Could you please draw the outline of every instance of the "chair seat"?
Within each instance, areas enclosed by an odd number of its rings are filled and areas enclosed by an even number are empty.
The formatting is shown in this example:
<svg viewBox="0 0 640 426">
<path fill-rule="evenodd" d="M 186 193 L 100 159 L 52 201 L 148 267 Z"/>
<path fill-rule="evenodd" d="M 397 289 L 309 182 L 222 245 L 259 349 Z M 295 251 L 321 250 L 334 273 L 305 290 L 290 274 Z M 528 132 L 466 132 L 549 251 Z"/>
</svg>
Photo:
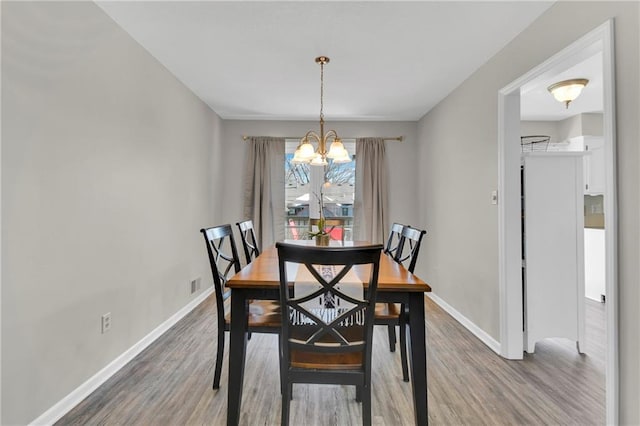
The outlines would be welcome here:
<svg viewBox="0 0 640 426">
<path fill-rule="evenodd" d="M 299 368 L 325 370 L 350 370 L 362 368 L 362 352 L 356 352 L 336 354 L 314 353 L 293 350 L 291 353 L 291 366 L 295 368 Z"/>
<path fill-rule="evenodd" d="M 275 327 L 277 328 L 281 326 L 281 318 L 280 305 L 276 302 L 265 300 L 255 300 L 250 302 L 249 309 L 248 324 L 249 328 L 258 327 Z M 225 316 L 225 323 L 230 325 L 231 313 L 227 312 Z"/>
<path fill-rule="evenodd" d="M 399 304 L 391 303 L 376 303 L 375 316 L 376 320 L 380 319 L 397 320 L 400 314 L 401 310 Z"/>
</svg>

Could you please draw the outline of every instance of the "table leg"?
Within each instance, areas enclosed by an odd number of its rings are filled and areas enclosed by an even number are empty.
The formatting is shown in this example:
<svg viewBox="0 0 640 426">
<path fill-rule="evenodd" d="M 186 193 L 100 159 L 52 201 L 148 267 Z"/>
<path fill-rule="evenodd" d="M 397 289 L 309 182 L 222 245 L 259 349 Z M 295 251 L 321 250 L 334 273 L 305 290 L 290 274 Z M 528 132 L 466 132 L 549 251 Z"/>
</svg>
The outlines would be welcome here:
<svg viewBox="0 0 640 426">
<path fill-rule="evenodd" d="M 238 425 L 240 417 L 243 385 L 243 380 L 245 361 L 247 338 L 247 302 L 244 292 L 234 289 L 232 292 L 229 358 L 228 406 L 227 415 L 227 425 L 232 426 Z"/>
<path fill-rule="evenodd" d="M 427 382 L 425 323 L 424 293 L 412 292 L 409 298 L 409 316 L 410 350 L 411 380 L 413 391 L 414 401 L 415 423 L 420 426 L 428 424 Z"/>
</svg>

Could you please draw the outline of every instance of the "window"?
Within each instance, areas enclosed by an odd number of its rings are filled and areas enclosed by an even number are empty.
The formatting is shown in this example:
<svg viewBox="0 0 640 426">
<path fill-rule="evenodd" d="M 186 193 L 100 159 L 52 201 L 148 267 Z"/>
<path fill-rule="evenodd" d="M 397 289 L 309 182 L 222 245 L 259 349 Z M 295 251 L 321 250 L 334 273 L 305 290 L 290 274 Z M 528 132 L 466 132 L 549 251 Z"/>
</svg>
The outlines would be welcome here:
<svg viewBox="0 0 640 426">
<path fill-rule="evenodd" d="M 324 198 L 324 216 L 328 218 L 337 217 L 345 220 L 344 240 L 352 240 L 354 192 L 355 186 L 355 140 L 343 140 L 343 144 L 353 159 L 350 163 L 334 164 L 329 158 L 327 166 L 322 167 L 291 163 L 295 150 L 299 144 L 299 140 L 287 139 L 285 150 L 285 205 L 286 212 L 285 239 L 305 239 L 309 228 L 309 217 L 315 218 L 319 217 L 319 207 L 318 198 L 320 194 L 321 185 Z"/>
</svg>

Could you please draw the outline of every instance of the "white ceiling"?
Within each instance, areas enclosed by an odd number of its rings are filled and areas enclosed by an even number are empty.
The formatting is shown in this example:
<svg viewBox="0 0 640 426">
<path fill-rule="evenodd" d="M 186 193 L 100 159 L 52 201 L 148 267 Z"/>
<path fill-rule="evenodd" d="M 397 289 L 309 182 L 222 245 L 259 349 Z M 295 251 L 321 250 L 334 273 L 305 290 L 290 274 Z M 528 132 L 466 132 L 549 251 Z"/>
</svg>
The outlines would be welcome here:
<svg viewBox="0 0 640 426">
<path fill-rule="evenodd" d="M 341 2 L 286 1 L 282 2 L 258 1 L 153 2 L 137 1 L 101 2 L 97 4 L 171 72 L 224 119 L 280 119 L 295 120 L 318 119 L 320 67 L 313 61 L 316 56 L 325 55 L 332 59 L 325 69 L 325 115 L 328 120 L 418 120 L 547 9 L 553 2 L 485 1 Z"/>
<path fill-rule="evenodd" d="M 551 121 L 562 120 L 581 113 L 601 113 L 603 109 L 604 96 L 603 85 L 603 60 L 602 47 L 600 43 L 595 44 L 577 54 L 559 67 L 529 83 L 521 88 L 521 117 L 526 120 Z M 566 108 L 564 104 L 559 102 L 549 93 L 547 88 L 552 84 L 557 82 L 577 78 L 585 78 L 589 80 L 579 97 Z"/>
</svg>

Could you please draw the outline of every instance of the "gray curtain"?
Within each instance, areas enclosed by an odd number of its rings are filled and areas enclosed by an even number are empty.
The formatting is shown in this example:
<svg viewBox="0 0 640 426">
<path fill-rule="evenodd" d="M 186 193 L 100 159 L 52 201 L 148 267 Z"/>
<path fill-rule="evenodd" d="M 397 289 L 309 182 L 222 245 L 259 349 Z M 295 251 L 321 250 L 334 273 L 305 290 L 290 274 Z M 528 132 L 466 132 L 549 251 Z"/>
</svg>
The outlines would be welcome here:
<svg viewBox="0 0 640 426">
<path fill-rule="evenodd" d="M 260 247 L 265 248 L 284 239 L 285 206 L 284 195 L 284 167 L 285 147 L 284 138 L 268 137 L 253 137 L 248 140 L 248 146 L 245 170 L 245 184 L 244 213 L 245 219 L 252 219 Z"/>
<path fill-rule="evenodd" d="M 385 144 L 383 138 L 358 138 L 356 142 L 356 180 L 354 214 L 354 240 L 369 241 L 373 243 L 384 243 L 389 221 L 387 217 L 388 211 L 388 169 L 385 151 Z"/>
</svg>

